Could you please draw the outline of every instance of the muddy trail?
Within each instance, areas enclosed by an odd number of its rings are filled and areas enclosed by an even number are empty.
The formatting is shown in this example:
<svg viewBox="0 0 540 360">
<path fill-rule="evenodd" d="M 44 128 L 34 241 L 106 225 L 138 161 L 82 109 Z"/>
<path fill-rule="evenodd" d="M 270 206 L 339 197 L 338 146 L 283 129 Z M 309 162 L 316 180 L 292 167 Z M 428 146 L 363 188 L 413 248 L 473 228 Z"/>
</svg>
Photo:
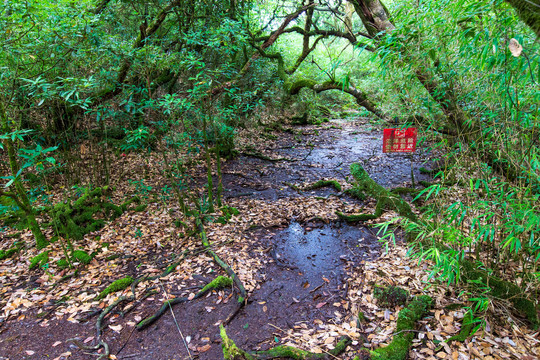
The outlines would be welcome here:
<svg viewBox="0 0 540 360">
<path fill-rule="evenodd" d="M 373 229 L 359 225 L 349 225 L 339 221 L 328 221 L 314 216 L 306 220 L 284 215 L 285 220 L 272 226 L 255 225 L 243 232 L 244 243 L 226 241 L 227 252 L 237 270 L 256 262 L 257 269 L 247 303 L 227 326 L 227 333 L 240 347 L 249 350 L 264 350 L 286 343 L 286 339 L 303 334 L 326 332 L 324 341 L 333 339 L 332 325 L 350 313 L 349 279 L 362 276 L 363 261 L 379 257 L 380 247 Z M 335 179 L 343 183 L 350 177 L 349 167 L 352 162 L 360 162 L 375 181 L 387 188 L 411 186 L 411 167 L 416 180 L 431 180 L 417 169 L 426 166 L 427 155 L 419 152 L 412 155 L 382 154 L 382 132 L 366 120 L 330 122 L 321 126 L 294 127 L 291 132 L 279 133 L 272 146 L 263 152 L 248 147 L 233 160 L 224 163 L 223 180 L 227 202 L 261 201 L 277 207 L 282 206 L 291 198 L 298 202 L 304 199 L 338 197 L 343 203 L 358 207 L 364 205 L 332 188 L 302 191 L 295 187 L 322 179 Z M 163 293 L 146 299 L 130 314 L 115 313 L 105 327 L 103 337 L 116 359 L 190 359 L 215 360 L 223 358 L 218 326 L 234 309 L 237 295 L 233 289 L 227 288 L 176 306 L 148 328 L 139 332 L 132 324 L 156 312 L 164 298 Z M 45 323 L 31 310 L 24 316 L 0 324 L 0 359 L 95 359 L 97 355 L 65 341 L 71 337 L 90 344 L 95 333 L 95 316 L 83 315 L 76 321 L 52 319 Z M 159 284 L 179 291 L 200 288 L 222 271 L 216 266 L 194 268 L 194 274 L 181 284 Z M 134 273 L 138 267 L 136 259 L 127 258 L 123 264 Z M 351 349 L 359 349 L 363 343 L 355 342 Z M 155 258 L 168 256 L 156 253 Z"/>
<path fill-rule="evenodd" d="M 414 174 L 414 181 L 430 180 L 429 176 L 418 171 L 421 167 L 430 168 L 428 156 L 419 148 L 413 155 L 396 153 L 386 154 L 382 152 L 382 129 L 373 125 L 367 120 L 348 121 L 344 120 L 334 120 L 321 126 L 294 127 L 292 132 L 280 133 L 276 142 L 264 154 L 253 151 L 245 151 L 234 161 L 227 164 L 223 179 L 227 196 L 232 197 L 242 196 L 260 199 L 274 200 L 287 197 L 301 196 L 287 184 L 311 183 L 324 178 L 340 180 L 346 180 L 350 176 L 349 167 L 353 162 L 360 162 L 374 180 L 386 188 L 404 187 L 411 186 L 411 167 Z M 321 194 L 318 190 L 317 195 L 328 196 L 328 192 Z M 272 159 L 267 161 L 264 157 Z"/>
</svg>

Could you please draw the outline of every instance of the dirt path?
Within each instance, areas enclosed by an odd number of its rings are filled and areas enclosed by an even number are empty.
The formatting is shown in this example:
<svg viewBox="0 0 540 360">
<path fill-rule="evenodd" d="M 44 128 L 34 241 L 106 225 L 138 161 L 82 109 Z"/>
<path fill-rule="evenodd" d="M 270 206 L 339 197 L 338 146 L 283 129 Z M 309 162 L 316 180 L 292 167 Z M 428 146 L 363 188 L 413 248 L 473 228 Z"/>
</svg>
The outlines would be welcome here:
<svg viewBox="0 0 540 360">
<path fill-rule="evenodd" d="M 410 185 L 411 160 L 416 180 L 428 180 L 418 170 L 426 156 L 420 152 L 412 156 L 381 153 L 381 131 L 373 129 L 366 121 L 334 121 L 321 127 L 294 127 L 294 133 L 282 133 L 265 155 L 283 161 L 268 161 L 245 153 L 224 165 L 225 199 L 241 210 L 241 215 L 253 214 L 253 224 L 224 234 L 238 238 L 233 242 L 225 242 L 218 251 L 248 283 L 250 294 L 248 303 L 227 327 L 229 336 L 245 349 L 265 350 L 301 334 L 332 334 L 331 325 L 343 320 L 352 307 L 348 292 L 350 277 L 361 276 L 364 261 L 379 256 L 379 248 L 375 234 L 370 229 L 346 225 L 322 215 L 335 212 L 335 207 L 344 205 L 359 209 L 363 204 L 345 196 L 328 201 L 321 199 L 338 193 L 330 187 L 301 193 L 291 186 L 327 178 L 345 183 L 349 175 L 349 164 L 360 161 L 376 181 L 388 188 Z M 217 325 L 233 310 L 235 298 L 229 289 L 224 289 L 197 300 L 173 307 L 175 318 L 168 312 L 152 326 L 139 333 L 132 325 L 141 318 L 153 314 L 165 298 L 163 292 L 144 301 L 136 310 L 124 317 L 114 314 L 104 331 L 104 337 L 117 359 L 189 359 L 214 360 L 222 358 L 219 335 Z M 95 317 L 79 316 L 76 321 L 54 318 L 54 313 L 47 315 L 50 320 L 36 317 L 37 311 L 30 310 L 25 315 L 0 323 L 0 359 L 95 359 L 96 355 L 88 355 L 65 340 L 76 337 L 89 343 L 93 341 Z M 203 263 L 195 261 L 182 282 L 178 279 L 164 279 L 159 286 L 169 294 L 174 290 L 193 289 L 221 273 L 207 258 Z M 120 263 L 135 275 L 140 274 L 139 267 L 145 260 L 135 256 Z M 167 257 L 172 249 L 163 248 L 160 254 L 153 249 L 148 256 L 154 260 Z M 265 217 L 279 219 L 266 222 Z M 355 348 L 362 346 L 356 341 Z"/>
</svg>

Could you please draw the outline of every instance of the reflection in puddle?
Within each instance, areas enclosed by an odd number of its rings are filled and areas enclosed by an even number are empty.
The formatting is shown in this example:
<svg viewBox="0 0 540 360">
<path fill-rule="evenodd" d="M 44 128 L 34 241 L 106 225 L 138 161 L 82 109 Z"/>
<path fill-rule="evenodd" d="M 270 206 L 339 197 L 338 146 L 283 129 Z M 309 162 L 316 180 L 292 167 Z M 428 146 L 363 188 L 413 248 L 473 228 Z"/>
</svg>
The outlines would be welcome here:
<svg viewBox="0 0 540 360">
<path fill-rule="evenodd" d="M 346 261 L 371 257 L 378 253 L 379 245 L 376 238 L 368 230 L 344 224 L 325 225 L 318 228 L 305 228 L 298 223 L 292 222 L 289 227 L 275 236 L 278 251 L 284 261 L 296 267 L 308 278 L 319 278 L 323 275 L 336 275 L 342 272 L 342 264 Z"/>
</svg>

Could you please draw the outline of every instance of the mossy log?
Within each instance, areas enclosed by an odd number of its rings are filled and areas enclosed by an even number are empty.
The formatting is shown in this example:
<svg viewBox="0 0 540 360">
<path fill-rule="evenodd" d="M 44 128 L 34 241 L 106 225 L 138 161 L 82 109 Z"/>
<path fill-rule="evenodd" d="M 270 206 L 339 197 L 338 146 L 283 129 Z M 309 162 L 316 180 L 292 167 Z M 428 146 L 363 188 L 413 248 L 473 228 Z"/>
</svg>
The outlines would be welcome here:
<svg viewBox="0 0 540 360">
<path fill-rule="evenodd" d="M 353 163 L 350 168 L 351 173 L 354 179 L 353 187 L 354 191 L 357 195 L 364 194 L 374 197 L 377 201 L 376 209 L 374 214 L 363 214 L 349 215 L 338 212 L 337 215 L 341 218 L 349 222 L 364 221 L 380 217 L 385 209 L 387 208 L 395 210 L 399 215 L 408 219 L 414 222 L 418 221 L 417 215 L 413 213 L 409 204 L 405 201 L 390 192 L 370 178 L 369 174 L 365 171 L 361 165 L 357 163 Z"/>
<path fill-rule="evenodd" d="M 278 346 L 268 350 L 249 353 L 237 347 L 237 345 L 227 336 L 226 331 L 223 325 L 220 325 L 220 333 L 222 340 L 222 346 L 224 358 L 226 360 L 265 360 L 283 358 L 298 360 L 316 360 L 335 359 L 338 355 L 344 351 L 351 342 L 350 338 L 345 336 L 341 338 L 334 348 L 327 353 L 315 353 L 290 346 Z"/>
<path fill-rule="evenodd" d="M 473 262 L 463 259 L 460 263 L 461 276 L 463 280 L 468 281 L 474 286 L 486 287 L 490 290 L 486 294 L 491 297 L 510 301 L 516 311 L 527 318 L 534 330 L 538 329 L 540 324 L 538 316 L 538 310 L 534 302 L 528 299 L 521 288 L 515 284 L 490 275 L 486 271 L 479 269 Z"/>
<path fill-rule="evenodd" d="M 432 301 L 431 297 L 424 295 L 415 297 L 413 301 L 405 308 L 399 312 L 395 334 L 391 343 L 386 347 L 377 349 L 370 352 L 372 360 L 403 360 L 408 358 L 408 353 L 414 337 L 413 333 L 417 321 L 423 318 L 429 311 L 432 305 Z"/>
</svg>

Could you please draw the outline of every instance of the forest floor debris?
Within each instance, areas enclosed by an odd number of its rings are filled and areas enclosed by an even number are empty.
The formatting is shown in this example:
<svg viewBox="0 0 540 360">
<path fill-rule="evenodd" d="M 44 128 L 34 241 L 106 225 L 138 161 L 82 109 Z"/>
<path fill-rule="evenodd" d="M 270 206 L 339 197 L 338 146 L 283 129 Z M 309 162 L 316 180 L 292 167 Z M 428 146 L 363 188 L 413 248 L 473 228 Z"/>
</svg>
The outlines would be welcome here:
<svg viewBox="0 0 540 360">
<path fill-rule="evenodd" d="M 287 181 L 300 187 L 323 178 L 334 179 L 347 186 L 349 164 L 360 160 L 373 178 L 386 187 L 407 186 L 411 163 L 407 156 L 388 158 L 374 150 L 381 148 L 376 131 L 366 130 L 366 122 L 341 122 L 339 127 L 308 127 L 302 133 L 279 133 L 279 140 L 255 145 L 252 136 L 243 136 L 239 146 L 254 146 L 261 152 L 272 148 L 273 158 L 306 158 L 297 162 L 268 162 L 263 159 L 243 157 L 224 163 L 226 203 L 240 211 L 225 224 L 206 223 L 206 232 L 213 251 L 235 270 L 249 295 L 247 304 L 227 327 L 227 333 L 243 350 L 267 350 L 277 345 L 294 346 L 317 354 L 332 350 L 343 335 L 353 341 L 339 359 L 352 359 L 363 346 L 372 349 L 391 343 L 401 305 L 384 309 L 372 295 L 376 285 L 398 285 L 414 296 L 429 295 L 435 300 L 430 315 L 420 321 L 409 356 L 413 359 L 534 359 L 540 356 L 540 336 L 519 320 L 509 316 L 504 306 L 489 309 L 485 326 L 463 342 L 445 342 L 458 333 L 468 305 L 459 289 L 431 280 L 428 269 L 406 255 L 406 245 L 399 242 L 387 250 L 378 246 L 376 229 L 368 228 L 369 222 L 353 229 L 339 221 L 336 212 L 355 213 L 375 208 L 375 200 L 360 201 L 337 195 L 336 189 L 329 187 L 299 193 L 282 182 Z M 165 301 L 175 297 L 193 298 L 198 291 L 219 275 L 226 275 L 201 248 L 200 239 L 185 228 L 174 226 L 173 199 L 153 196 L 152 189 L 162 189 L 167 182 L 150 164 L 160 165 L 158 159 L 143 159 L 133 154 L 118 160 L 124 163 L 120 175 L 128 169 L 132 177 L 118 184 L 112 201 L 120 203 L 136 193 L 149 205 L 141 212 L 129 211 L 73 244 L 89 253 L 97 253 L 88 265 L 80 265 L 78 275 L 59 283 L 71 271 L 55 266 L 63 256 L 61 242 L 55 242 L 48 247 L 49 263 L 29 272 L 30 259 L 39 253 L 34 249 L 25 249 L 0 263 L 0 359 L 96 359 L 66 341 L 76 336 L 82 344 L 91 344 L 95 339 L 94 324 L 98 313 L 131 290 L 127 289 L 95 298 L 101 291 L 118 279 L 159 274 L 185 251 L 190 253 L 164 278 L 141 282 L 136 288 L 136 297 L 141 299 L 148 288 L 155 287 L 159 292 L 144 299 L 134 310 L 123 316 L 123 306 L 107 316 L 102 334 L 110 346 L 112 359 L 188 359 L 190 355 L 200 359 L 222 359 L 219 326 L 234 307 L 237 296 L 230 288 L 216 289 L 199 299 L 181 304 L 173 310 L 188 347 L 182 345 L 174 318 L 168 313 L 143 332 L 135 331 L 136 324 L 156 311 Z M 338 258 L 334 273 L 312 271 L 322 268 L 321 261 L 332 260 L 334 253 Z M 327 257 L 320 246 L 339 236 L 339 245 Z M 16 240 L 32 244 L 30 232 L 22 232 L 20 237 L 4 244 L 7 250 Z M 303 251 L 303 246 L 311 241 L 310 236 L 316 238 L 314 249 Z M 378 221 L 391 219 L 396 214 L 386 211 Z M 421 155 L 416 155 L 415 172 L 422 166 Z M 145 168 L 151 176 L 143 178 Z"/>
</svg>

